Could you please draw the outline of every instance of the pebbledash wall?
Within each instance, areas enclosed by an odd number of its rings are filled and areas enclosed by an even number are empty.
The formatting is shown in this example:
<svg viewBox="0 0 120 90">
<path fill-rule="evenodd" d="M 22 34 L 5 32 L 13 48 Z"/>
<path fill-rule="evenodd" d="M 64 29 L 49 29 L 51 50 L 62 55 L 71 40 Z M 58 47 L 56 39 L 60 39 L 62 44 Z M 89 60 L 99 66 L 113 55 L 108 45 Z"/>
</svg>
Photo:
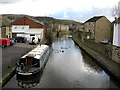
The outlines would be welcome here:
<svg viewBox="0 0 120 90">
<path fill-rule="evenodd" d="M 118 7 L 118 12 L 119 10 L 118 18 L 117 18 L 115 23 L 114 24 L 114 28 L 113 39 L 113 43 L 112 56 L 112 60 L 113 60 L 118 63 L 120 63 L 120 2 L 119 0 Z"/>
</svg>

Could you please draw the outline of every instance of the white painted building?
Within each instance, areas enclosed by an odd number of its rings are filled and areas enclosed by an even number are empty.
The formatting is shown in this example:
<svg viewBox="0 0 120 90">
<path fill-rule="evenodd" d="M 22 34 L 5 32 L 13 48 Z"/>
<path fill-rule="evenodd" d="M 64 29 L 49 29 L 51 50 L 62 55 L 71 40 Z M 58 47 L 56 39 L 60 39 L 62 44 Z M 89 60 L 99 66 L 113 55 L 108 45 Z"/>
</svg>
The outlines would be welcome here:
<svg viewBox="0 0 120 90">
<path fill-rule="evenodd" d="M 118 4 L 118 9 L 119 13 L 117 17 L 118 17 L 114 24 L 114 28 L 113 39 L 113 45 L 118 46 L 120 47 L 120 1 Z"/>
<path fill-rule="evenodd" d="M 34 36 L 33 35 L 38 38 L 42 40 L 43 34 L 44 29 L 42 28 L 29 28 L 29 26 L 27 25 L 12 25 L 12 33 L 16 34 L 17 38 L 19 36 L 24 37 L 28 38 L 27 39 L 28 42 L 30 40 L 30 36 Z"/>
<path fill-rule="evenodd" d="M 20 19 L 19 19 L 12 23 L 11 22 L 12 28 L 12 33 L 16 36 L 14 37 L 18 36 L 16 37 L 20 36 L 28 38 L 27 39 L 27 41 L 29 41 L 31 36 L 35 36 L 35 37 L 40 39 L 43 40 L 44 36 L 44 30 L 45 28 L 44 27 L 39 21 L 25 17 L 24 17 Z"/>
<path fill-rule="evenodd" d="M 114 24 L 114 28 L 113 41 L 113 45 L 118 46 L 120 46 L 120 24 Z"/>
</svg>

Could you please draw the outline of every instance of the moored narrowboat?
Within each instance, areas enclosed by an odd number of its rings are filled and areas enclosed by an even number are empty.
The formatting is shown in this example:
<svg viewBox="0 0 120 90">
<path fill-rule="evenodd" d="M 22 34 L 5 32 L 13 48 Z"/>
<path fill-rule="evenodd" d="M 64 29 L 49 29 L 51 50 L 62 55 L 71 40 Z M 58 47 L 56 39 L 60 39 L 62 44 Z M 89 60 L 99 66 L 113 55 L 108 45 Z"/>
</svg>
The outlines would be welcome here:
<svg viewBox="0 0 120 90">
<path fill-rule="evenodd" d="M 33 75 L 43 70 L 44 67 L 46 63 L 49 56 L 49 52 L 50 54 L 49 50 L 49 46 L 45 45 L 41 45 L 41 47 L 39 44 L 38 46 L 26 54 L 27 55 L 22 56 L 17 64 L 17 66 L 16 71 L 17 75 L 28 76 Z"/>
</svg>

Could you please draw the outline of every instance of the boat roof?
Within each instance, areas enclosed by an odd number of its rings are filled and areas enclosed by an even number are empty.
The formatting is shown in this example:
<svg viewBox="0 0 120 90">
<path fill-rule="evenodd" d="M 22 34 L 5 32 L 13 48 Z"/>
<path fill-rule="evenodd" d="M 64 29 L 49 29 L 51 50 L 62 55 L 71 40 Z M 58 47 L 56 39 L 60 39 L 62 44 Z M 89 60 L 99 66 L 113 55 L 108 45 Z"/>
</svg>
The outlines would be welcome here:
<svg viewBox="0 0 120 90">
<path fill-rule="evenodd" d="M 33 58 L 39 59 L 47 48 L 50 46 L 46 45 L 40 45 L 42 46 L 39 45 L 31 51 L 25 55 L 20 58 L 26 58 L 26 56 L 35 57 Z"/>
</svg>

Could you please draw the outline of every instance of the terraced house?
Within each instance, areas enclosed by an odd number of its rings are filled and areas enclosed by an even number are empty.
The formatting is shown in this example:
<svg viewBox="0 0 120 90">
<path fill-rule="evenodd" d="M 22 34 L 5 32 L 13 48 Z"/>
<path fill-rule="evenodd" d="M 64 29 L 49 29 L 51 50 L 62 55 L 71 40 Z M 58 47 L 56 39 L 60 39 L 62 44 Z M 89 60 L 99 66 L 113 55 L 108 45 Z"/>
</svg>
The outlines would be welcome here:
<svg viewBox="0 0 120 90">
<path fill-rule="evenodd" d="M 11 26 L 7 26 L 3 25 L 5 26 L 0 26 L 0 38 L 12 38 L 12 31 Z"/>
<path fill-rule="evenodd" d="M 2 16 L 0 16 L 0 38 L 12 38 L 12 29 L 10 25 L 10 21 L 6 19 Z"/>
<path fill-rule="evenodd" d="M 69 31 L 69 26 L 67 25 L 59 24 L 58 26 L 58 30 L 61 31 Z"/>
<path fill-rule="evenodd" d="M 86 36 L 87 39 L 92 39 L 96 41 L 94 42 L 100 42 L 102 40 L 110 40 L 111 26 L 111 22 L 104 16 L 93 16 L 95 17 L 91 18 L 84 23 L 84 32 L 87 33 Z"/>
</svg>

